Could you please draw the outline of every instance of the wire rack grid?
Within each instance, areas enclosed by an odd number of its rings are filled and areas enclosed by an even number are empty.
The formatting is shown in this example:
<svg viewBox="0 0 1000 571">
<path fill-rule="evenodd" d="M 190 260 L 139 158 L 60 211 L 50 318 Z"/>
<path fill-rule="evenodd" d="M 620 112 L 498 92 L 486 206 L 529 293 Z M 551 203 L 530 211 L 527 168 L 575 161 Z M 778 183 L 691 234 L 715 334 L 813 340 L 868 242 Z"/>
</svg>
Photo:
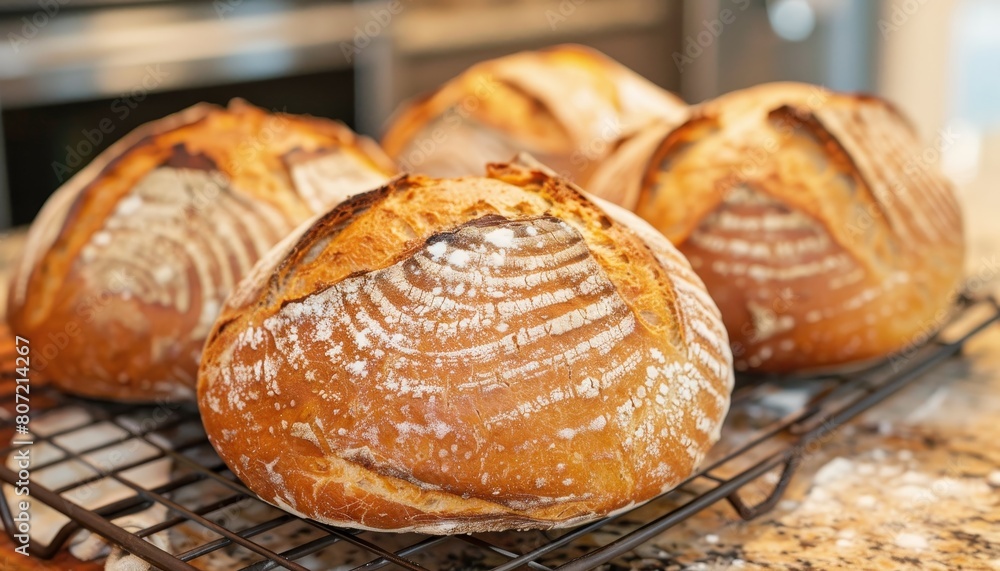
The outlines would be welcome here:
<svg viewBox="0 0 1000 571">
<path fill-rule="evenodd" d="M 140 407 L 88 401 L 43 388 L 32 395 L 33 423 L 44 418 L 56 419 L 45 434 L 33 434 L 35 444 L 47 447 L 42 459 L 36 456 L 29 496 L 65 517 L 47 545 L 31 544 L 31 555 L 49 559 L 85 529 L 164 570 L 223 569 L 310 571 L 329 568 L 367 570 L 390 567 L 418 571 L 469 569 L 515 570 L 522 569 L 575 571 L 594 568 L 627 554 L 715 503 L 727 500 L 741 519 L 750 520 L 772 508 L 780 499 L 805 453 L 839 427 L 893 394 L 935 366 L 959 353 L 966 342 L 1000 320 L 1000 306 L 994 298 L 962 296 L 950 322 L 931 341 L 899 358 L 856 372 L 799 378 L 738 380 L 722 439 L 703 466 L 676 489 L 638 509 L 571 530 L 446 536 L 378 533 L 341 529 L 297 517 L 265 504 L 238 481 L 213 451 L 201 428 L 196 408 L 179 405 Z M 13 445 L 0 449 L 0 480 L 5 482 L 0 499 L 0 519 L 13 538 L 13 515 L 8 504 L 17 474 L 5 460 L 18 449 Z M 10 443 L 14 428 L 14 378 L 10 371 L 0 381 L 0 441 Z M 117 499 L 95 507 L 82 500 L 112 487 Z M 71 467 L 77 478 L 62 482 L 36 476 Z M 766 479 L 765 492 L 748 501 L 748 484 L 758 488 Z M 134 520 L 134 516 L 153 510 L 156 517 Z M 13 356 L 5 356 L 5 371 L 12 370 Z"/>
</svg>

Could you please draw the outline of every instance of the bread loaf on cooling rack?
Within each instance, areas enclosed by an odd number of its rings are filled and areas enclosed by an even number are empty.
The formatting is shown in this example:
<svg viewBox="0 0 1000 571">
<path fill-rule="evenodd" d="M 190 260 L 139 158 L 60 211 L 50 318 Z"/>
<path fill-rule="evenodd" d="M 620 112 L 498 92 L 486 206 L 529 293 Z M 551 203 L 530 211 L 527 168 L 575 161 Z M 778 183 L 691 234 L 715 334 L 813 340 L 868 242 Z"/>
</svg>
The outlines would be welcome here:
<svg viewBox="0 0 1000 571">
<path fill-rule="evenodd" d="M 836 93 L 808 85 L 778 82 L 731 93 L 693 108 L 687 122 L 654 124 L 622 143 L 592 178 L 588 190 L 636 212 L 664 234 L 688 257 L 722 312 L 732 342 L 737 369 L 780 372 L 829 366 L 881 357 L 910 344 L 940 325 L 962 273 L 964 250 L 962 221 L 955 194 L 946 179 L 923 158 L 923 147 L 908 122 L 887 102 L 871 97 Z"/>
<path fill-rule="evenodd" d="M 52 196 L 32 226 L 9 293 L 8 318 L 13 331 L 32 342 L 33 371 L 69 391 L 91 397 L 122 400 L 192 399 L 201 346 L 226 296 L 257 259 L 298 224 L 350 195 L 375 188 L 392 175 L 392 164 L 372 141 L 359 137 L 339 123 L 309 117 L 270 113 L 236 100 L 226 109 L 202 104 L 137 129 L 103 153 Z"/>
<path fill-rule="evenodd" d="M 208 340 L 199 374 L 199 403 L 209 439 L 233 472 L 263 499 L 289 511 L 332 524 L 358 528 L 443 534 L 576 525 L 642 503 L 675 486 L 690 474 L 719 435 L 732 384 L 731 357 L 719 313 L 688 264 L 666 240 L 633 215 L 616 207 L 613 219 L 562 180 L 515 164 L 494 164 L 485 177 L 450 179 L 404 176 L 375 191 L 356 197 L 299 229 L 261 261 L 228 300 Z"/>
<path fill-rule="evenodd" d="M 599 52 L 579 45 L 561 45 L 542 50 L 523 52 L 477 64 L 431 94 L 404 105 L 391 120 L 381 144 L 405 171 L 440 176 L 461 176 L 481 173 L 485 162 L 504 161 L 525 150 L 561 174 L 582 184 L 619 138 L 655 117 L 680 120 L 686 107 L 681 100 Z"/>
</svg>

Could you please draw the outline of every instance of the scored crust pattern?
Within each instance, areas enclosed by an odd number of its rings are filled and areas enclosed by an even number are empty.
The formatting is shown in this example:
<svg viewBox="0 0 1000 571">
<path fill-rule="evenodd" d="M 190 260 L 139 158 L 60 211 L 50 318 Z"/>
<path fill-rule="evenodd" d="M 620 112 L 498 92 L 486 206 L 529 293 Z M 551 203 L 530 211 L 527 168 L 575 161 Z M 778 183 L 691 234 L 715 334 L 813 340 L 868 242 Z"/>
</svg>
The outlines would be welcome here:
<svg viewBox="0 0 1000 571">
<path fill-rule="evenodd" d="M 889 103 L 869 97 L 841 94 L 802 84 L 779 83 L 738 91 L 694 107 L 686 123 L 654 125 L 624 142 L 594 176 L 590 190 L 636 212 L 663 233 L 688 257 L 720 308 L 734 346 L 736 369 L 784 372 L 832 366 L 882 357 L 918 341 L 941 324 L 962 273 L 964 244 L 961 214 L 952 186 L 929 162 L 911 127 Z"/>
<path fill-rule="evenodd" d="M 270 113 L 237 100 L 226 109 L 203 104 L 141 127 L 110 147 L 54 194 L 33 225 L 10 290 L 7 319 L 22 334 L 42 341 L 37 373 L 68 391 L 93 397 L 123 400 L 192 399 L 201 346 L 226 297 L 256 261 L 300 222 L 351 194 L 371 189 L 387 179 L 391 164 L 372 143 L 332 121 Z"/>
<path fill-rule="evenodd" d="M 576 192 L 538 172 L 503 166 L 490 172 L 497 178 L 447 181 L 411 177 L 331 213 L 283 245 L 286 257 L 263 260 L 242 290 L 229 301 L 207 347 L 199 383 L 199 399 L 210 438 L 230 467 L 265 500 L 309 517 L 351 527 L 444 533 L 572 525 L 648 500 L 686 477 L 718 436 L 732 382 L 731 363 L 718 313 L 690 268 L 667 242 L 650 245 L 603 215 Z M 368 251 L 368 270 L 351 270 L 353 260 L 338 256 L 342 239 L 360 246 L 399 227 L 407 230 L 395 239 L 399 249 Z M 421 221 L 420 207 L 441 198 L 451 205 L 431 222 Z"/>
</svg>

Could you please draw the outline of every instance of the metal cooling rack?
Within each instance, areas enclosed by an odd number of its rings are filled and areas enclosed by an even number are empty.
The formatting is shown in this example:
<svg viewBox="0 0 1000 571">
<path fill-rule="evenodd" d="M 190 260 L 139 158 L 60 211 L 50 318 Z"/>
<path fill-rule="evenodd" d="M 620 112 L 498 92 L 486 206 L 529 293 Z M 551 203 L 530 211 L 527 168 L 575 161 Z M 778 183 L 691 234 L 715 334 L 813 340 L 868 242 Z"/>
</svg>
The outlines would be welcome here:
<svg viewBox="0 0 1000 571">
<path fill-rule="evenodd" d="M 164 570 L 239 569 L 258 571 L 279 568 L 301 571 L 331 568 L 365 570 L 389 567 L 419 571 L 465 569 L 524 569 L 573 571 L 593 568 L 627 554 L 714 503 L 727 499 L 741 519 L 751 520 L 777 504 L 802 458 L 845 423 L 900 390 L 925 372 L 960 352 L 966 342 L 1000 319 L 1000 306 L 993 297 L 962 297 L 949 323 L 930 342 L 871 368 L 846 374 L 776 379 L 739 379 L 721 440 L 701 469 L 673 491 L 633 511 L 567 531 L 497 533 L 446 537 L 389 534 L 340 529 L 296 517 L 266 505 L 244 487 L 215 455 L 203 434 L 195 408 L 174 405 L 144 408 L 83 400 L 44 389 L 32 393 L 32 422 L 57 413 L 72 419 L 59 430 L 34 439 L 52 446 L 50 462 L 32 467 L 34 474 L 63 463 L 80 463 L 90 475 L 57 488 L 32 484 L 30 496 L 70 518 L 48 545 L 32 545 L 31 555 L 49 559 L 77 532 L 88 529 Z M 130 496 L 97 509 L 86 509 L 66 498 L 82 487 L 106 482 L 130 489 Z M 13 434 L 14 380 L 9 372 L 0 382 L 0 441 L 9 442 Z M 111 467 L 92 460 L 109 448 L 137 443 L 147 452 L 139 462 L 123 459 Z M 166 482 L 148 488 L 130 474 L 154 461 L 173 463 Z M 124 529 L 112 521 L 159 505 L 163 518 L 143 529 Z M 101 426 L 118 434 L 85 449 L 69 446 L 75 435 Z M 18 476 L 4 463 L 15 447 L 0 448 L 0 479 L 12 484 Z M 8 530 L 12 529 L 7 496 L 0 498 L 0 517 Z M 170 539 L 169 552 L 150 541 L 157 537 Z"/>
</svg>

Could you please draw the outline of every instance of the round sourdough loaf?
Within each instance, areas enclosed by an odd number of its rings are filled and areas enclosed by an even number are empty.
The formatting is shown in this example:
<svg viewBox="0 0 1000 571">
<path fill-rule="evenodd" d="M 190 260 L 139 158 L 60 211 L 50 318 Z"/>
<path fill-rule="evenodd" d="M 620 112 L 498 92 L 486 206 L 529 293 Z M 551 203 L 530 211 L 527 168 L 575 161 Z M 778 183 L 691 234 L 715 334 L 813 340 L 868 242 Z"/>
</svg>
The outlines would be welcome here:
<svg viewBox="0 0 1000 571">
<path fill-rule="evenodd" d="M 381 185 L 392 173 L 392 164 L 372 141 L 358 137 L 340 123 L 314 118 L 270 113 L 238 100 L 225 109 L 202 104 L 137 129 L 96 158 L 51 197 L 30 229 L 24 254 L 10 288 L 7 316 L 12 330 L 32 341 L 32 370 L 66 390 L 91 397 L 121 400 L 193 399 L 200 349 L 225 297 L 260 256 L 304 220 L 349 196 Z"/>
<path fill-rule="evenodd" d="M 587 190 L 636 212 L 664 234 L 688 257 L 720 308 L 731 339 L 737 370 L 783 372 L 838 365 L 881 357 L 911 345 L 942 325 L 962 274 L 964 251 L 962 219 L 955 195 L 948 181 L 938 172 L 907 121 L 889 104 L 873 97 L 835 93 L 810 85 L 778 82 L 737 91 L 695 107 L 686 122 L 654 124 L 623 142 L 593 177 Z"/>
<path fill-rule="evenodd" d="M 618 139 L 655 118 L 680 119 L 687 108 L 683 101 L 601 53 L 579 45 L 562 45 L 536 51 L 528 51 L 478 63 L 434 92 L 404 105 L 392 118 L 382 142 L 388 154 L 398 161 L 402 169 L 438 176 L 459 176 L 479 174 L 486 162 L 507 160 L 521 150 L 530 153 L 562 175 L 582 184 Z"/>
<path fill-rule="evenodd" d="M 687 478 L 718 437 L 732 385 L 731 357 L 719 313 L 685 259 L 664 239 L 635 216 L 616 208 L 616 222 L 568 184 L 537 169 L 491 164 L 485 178 L 437 179 L 406 175 L 375 191 L 356 197 L 298 230 L 263 258 L 227 301 L 207 343 L 199 376 L 199 403 L 209 439 L 236 475 L 263 499 L 289 511 L 332 524 L 358 528 L 443 534 L 576 525 L 645 502 Z M 645 242 L 629 225 L 650 237 Z"/>
</svg>

